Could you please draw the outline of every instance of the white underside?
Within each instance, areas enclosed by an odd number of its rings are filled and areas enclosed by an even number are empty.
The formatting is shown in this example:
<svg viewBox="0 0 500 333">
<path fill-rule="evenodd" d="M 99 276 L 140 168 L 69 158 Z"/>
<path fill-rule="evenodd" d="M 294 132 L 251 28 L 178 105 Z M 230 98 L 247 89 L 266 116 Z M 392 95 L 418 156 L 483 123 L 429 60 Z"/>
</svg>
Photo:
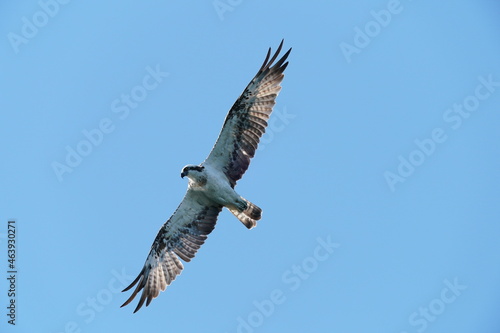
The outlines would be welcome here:
<svg viewBox="0 0 500 333">
<path fill-rule="evenodd" d="M 229 208 L 234 208 L 238 206 L 238 203 L 241 203 L 241 198 L 231 186 L 226 176 L 221 172 L 205 164 L 204 174 L 207 179 L 207 183 L 201 186 L 197 184 L 195 180 L 190 179 L 189 186 L 192 190 L 201 191 L 210 199 L 219 204 Z"/>
</svg>

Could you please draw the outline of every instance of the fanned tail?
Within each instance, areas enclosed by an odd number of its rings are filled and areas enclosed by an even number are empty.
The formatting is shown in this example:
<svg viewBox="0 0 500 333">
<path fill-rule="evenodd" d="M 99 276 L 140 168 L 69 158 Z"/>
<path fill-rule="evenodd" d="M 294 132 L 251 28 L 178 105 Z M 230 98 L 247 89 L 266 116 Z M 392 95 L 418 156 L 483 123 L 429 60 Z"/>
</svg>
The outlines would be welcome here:
<svg viewBox="0 0 500 333">
<path fill-rule="evenodd" d="M 262 213 L 262 209 L 245 199 L 241 198 L 245 203 L 245 207 L 241 210 L 237 208 L 229 208 L 232 214 L 234 214 L 249 230 L 257 225 L 257 221 L 261 219 Z"/>
</svg>

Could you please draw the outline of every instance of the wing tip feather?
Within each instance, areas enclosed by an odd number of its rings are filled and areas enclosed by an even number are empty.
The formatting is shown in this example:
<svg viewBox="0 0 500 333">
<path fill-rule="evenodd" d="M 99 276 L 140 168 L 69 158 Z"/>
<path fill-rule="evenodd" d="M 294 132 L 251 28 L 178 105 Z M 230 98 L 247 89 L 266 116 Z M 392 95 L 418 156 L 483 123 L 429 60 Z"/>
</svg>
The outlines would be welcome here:
<svg viewBox="0 0 500 333">
<path fill-rule="evenodd" d="M 277 58 L 282 49 L 284 43 L 284 39 L 282 39 L 277 49 L 271 58 L 271 52 L 272 52 L 271 48 L 269 48 L 265 59 L 258 73 L 260 74 L 268 69 L 274 68 L 278 68 L 281 72 L 286 68 L 286 64 L 283 68 L 282 64 L 286 61 L 292 49 L 291 47 L 278 61 L 273 67 L 274 62 Z"/>
</svg>

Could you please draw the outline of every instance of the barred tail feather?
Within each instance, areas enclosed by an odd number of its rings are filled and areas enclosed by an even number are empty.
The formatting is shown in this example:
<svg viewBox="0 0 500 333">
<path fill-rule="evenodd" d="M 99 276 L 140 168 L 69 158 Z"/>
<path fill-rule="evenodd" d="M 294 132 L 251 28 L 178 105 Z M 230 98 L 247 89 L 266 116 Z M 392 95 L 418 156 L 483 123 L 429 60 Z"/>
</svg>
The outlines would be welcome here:
<svg viewBox="0 0 500 333">
<path fill-rule="evenodd" d="M 257 225 L 257 221 L 261 219 L 262 213 L 262 209 L 245 199 L 241 198 L 245 203 L 245 207 L 242 211 L 237 208 L 228 208 L 249 230 Z"/>
</svg>

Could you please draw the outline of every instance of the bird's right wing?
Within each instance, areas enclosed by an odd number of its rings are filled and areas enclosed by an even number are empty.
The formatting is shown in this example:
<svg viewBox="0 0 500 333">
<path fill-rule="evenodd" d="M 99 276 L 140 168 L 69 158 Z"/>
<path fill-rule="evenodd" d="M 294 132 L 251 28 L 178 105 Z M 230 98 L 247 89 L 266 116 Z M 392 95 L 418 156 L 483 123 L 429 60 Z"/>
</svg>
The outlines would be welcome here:
<svg viewBox="0 0 500 333">
<path fill-rule="evenodd" d="M 127 291 L 137 284 L 137 286 L 130 297 L 122 306 L 129 304 L 142 289 L 142 294 L 134 313 L 138 311 L 146 300 L 146 307 L 155 298 L 181 273 L 183 266 L 179 258 L 189 262 L 206 239 L 208 234 L 214 229 L 217 217 L 223 207 L 212 202 L 199 192 L 188 189 L 187 193 L 179 206 L 172 216 L 160 229 L 153 243 L 143 268 L 135 280 L 122 291 Z"/>
<path fill-rule="evenodd" d="M 222 129 L 214 147 L 204 163 L 212 165 L 225 173 L 232 187 L 234 187 L 236 183 L 243 175 L 248 168 L 250 161 L 257 149 L 260 139 L 264 133 L 277 96 L 281 89 L 280 85 L 284 77 L 283 73 L 288 65 L 287 58 L 290 53 L 290 48 L 279 60 L 278 57 L 283 45 L 283 40 L 272 57 L 270 48 L 263 64 L 257 73 L 236 101 L 227 115 Z"/>
</svg>

